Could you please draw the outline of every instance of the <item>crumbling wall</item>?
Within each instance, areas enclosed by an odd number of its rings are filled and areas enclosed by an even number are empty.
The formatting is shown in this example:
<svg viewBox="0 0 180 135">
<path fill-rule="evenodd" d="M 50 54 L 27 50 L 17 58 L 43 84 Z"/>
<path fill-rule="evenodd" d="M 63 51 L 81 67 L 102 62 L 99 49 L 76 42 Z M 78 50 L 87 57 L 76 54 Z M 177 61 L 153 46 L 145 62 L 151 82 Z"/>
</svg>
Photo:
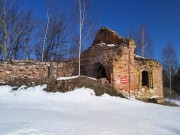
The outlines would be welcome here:
<svg viewBox="0 0 180 135">
<path fill-rule="evenodd" d="M 113 79 L 112 83 L 115 88 L 116 88 L 118 92 L 122 93 L 127 96 L 129 96 L 136 95 L 138 90 L 137 82 L 137 78 L 135 70 L 134 55 L 134 51 L 135 47 L 134 42 L 133 40 L 130 40 L 128 46 L 129 47 L 123 47 L 121 48 L 122 52 L 122 54 L 121 56 L 117 55 L 114 59 L 113 66 L 113 71 L 112 73 Z M 125 81 L 121 81 L 124 79 L 125 79 Z"/>
<path fill-rule="evenodd" d="M 51 64 L 47 63 L 42 63 L 30 61 L 16 61 L 12 62 L 5 62 L 0 64 L 0 75 L 1 79 L 10 80 L 8 79 L 15 78 L 38 78 L 43 77 L 41 78 L 47 77 L 48 73 L 48 66 Z"/>
<path fill-rule="evenodd" d="M 35 79 L 52 78 L 56 78 L 60 76 L 70 76 L 75 75 L 77 74 L 77 70 L 76 67 L 73 62 L 62 62 L 58 63 L 54 62 L 40 62 L 25 60 L 21 60 L 23 61 L 16 61 L 0 63 L 0 79 L 6 81 L 6 80 L 8 81 L 14 78 L 26 78 Z"/>
<path fill-rule="evenodd" d="M 81 57 L 81 74 L 84 75 L 94 77 L 96 78 L 97 74 L 98 75 L 96 70 L 96 65 L 101 65 L 105 68 L 106 74 L 106 78 L 110 83 L 111 79 L 112 65 L 113 58 L 112 55 L 113 57 L 113 52 L 110 48 L 105 45 L 101 46 L 102 45 L 97 45 L 95 46 L 94 46 L 90 48 L 84 52 L 83 53 Z"/>
<path fill-rule="evenodd" d="M 56 62 L 53 63 L 55 70 L 54 68 L 54 73 L 56 76 L 56 78 L 61 77 L 65 77 L 78 75 L 78 64 L 77 62 L 72 60 L 73 61 L 66 61 L 58 63 Z"/>
<path fill-rule="evenodd" d="M 118 35 L 116 32 L 109 29 L 105 27 L 103 27 L 97 32 L 94 42 L 93 40 L 93 45 L 97 45 L 97 44 L 102 42 L 108 44 L 113 44 L 118 45 L 125 42 L 125 39 Z"/>
<path fill-rule="evenodd" d="M 96 65 L 101 65 L 105 68 L 106 74 L 106 79 L 112 84 L 114 80 L 113 79 L 113 73 L 112 75 L 113 69 L 114 57 L 116 56 L 121 57 L 122 55 L 122 50 L 120 50 L 124 47 L 127 47 L 129 40 L 130 39 L 125 39 L 118 35 L 116 32 L 109 29 L 105 27 L 102 27 L 98 32 L 93 42 L 92 46 L 82 53 L 81 57 L 82 73 L 84 75 L 95 77 L 96 71 L 97 73 Z"/>
<path fill-rule="evenodd" d="M 163 98 L 163 94 L 162 71 L 162 67 L 160 63 L 154 60 L 146 59 L 137 59 L 135 60 L 136 66 L 136 72 L 138 79 L 138 84 L 139 90 L 137 96 L 139 98 L 143 99 L 150 98 L 154 98 L 158 99 Z M 148 86 L 143 86 L 142 83 L 142 73 L 143 71 L 147 71 L 148 73 L 148 79 L 149 83 Z"/>
</svg>

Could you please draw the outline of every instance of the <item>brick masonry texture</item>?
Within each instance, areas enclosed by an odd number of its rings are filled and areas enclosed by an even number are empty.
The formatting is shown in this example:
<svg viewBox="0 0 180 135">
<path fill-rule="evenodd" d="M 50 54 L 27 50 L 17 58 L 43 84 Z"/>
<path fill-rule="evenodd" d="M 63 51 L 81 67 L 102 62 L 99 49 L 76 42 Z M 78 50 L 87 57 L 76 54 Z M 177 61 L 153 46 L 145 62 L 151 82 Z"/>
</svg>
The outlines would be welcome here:
<svg viewBox="0 0 180 135">
<path fill-rule="evenodd" d="M 51 62 L 40 62 L 25 60 L 20 60 L 22 61 L 17 61 L 0 63 L 0 79 L 6 81 L 6 80 L 8 81 L 14 78 L 28 78 L 32 79 L 32 78 L 36 79 L 51 78 L 56 78 L 60 76 L 71 76 L 77 73 L 75 73 L 77 69 L 75 67 L 71 66 L 73 63 L 72 61 L 60 62 L 61 63 Z"/>
<path fill-rule="evenodd" d="M 155 98 L 160 100 L 163 99 L 163 95 L 162 74 L 162 66 L 158 61 L 141 57 L 134 54 L 134 51 L 136 46 L 133 39 L 125 39 L 118 35 L 116 32 L 104 27 L 98 31 L 98 32 L 92 46 L 88 49 L 82 53 L 82 74 L 89 76 L 96 77 L 100 66 L 104 66 L 106 73 L 106 78 L 110 83 L 118 92 L 122 93 L 127 96 L 134 96 L 140 99 Z M 128 79 L 126 83 L 121 83 L 122 78 Z M 146 77 L 143 75 L 143 71 L 147 73 Z M 147 84 L 143 85 L 144 79 Z"/>
</svg>

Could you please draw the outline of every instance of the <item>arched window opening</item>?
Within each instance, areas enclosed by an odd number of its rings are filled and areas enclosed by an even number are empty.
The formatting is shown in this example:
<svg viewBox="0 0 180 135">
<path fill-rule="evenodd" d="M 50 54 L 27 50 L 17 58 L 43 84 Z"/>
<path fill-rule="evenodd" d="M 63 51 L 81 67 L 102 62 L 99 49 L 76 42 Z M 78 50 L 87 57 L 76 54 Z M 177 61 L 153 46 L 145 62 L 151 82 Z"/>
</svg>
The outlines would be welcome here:
<svg viewBox="0 0 180 135">
<path fill-rule="evenodd" d="M 146 86 L 149 87 L 149 80 L 148 71 L 142 71 L 142 86 Z"/>
</svg>

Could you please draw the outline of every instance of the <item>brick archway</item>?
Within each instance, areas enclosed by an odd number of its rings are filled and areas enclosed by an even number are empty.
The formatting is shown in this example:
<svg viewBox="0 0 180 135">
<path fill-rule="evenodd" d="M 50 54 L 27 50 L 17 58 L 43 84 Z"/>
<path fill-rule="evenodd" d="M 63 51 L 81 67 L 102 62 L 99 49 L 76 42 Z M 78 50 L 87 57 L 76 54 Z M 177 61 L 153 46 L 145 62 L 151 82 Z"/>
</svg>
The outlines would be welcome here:
<svg viewBox="0 0 180 135">
<path fill-rule="evenodd" d="M 94 63 L 93 65 L 88 68 L 88 72 L 90 73 L 88 76 L 99 79 L 104 78 L 106 78 L 106 73 L 107 75 L 105 67 L 100 63 L 98 62 L 99 63 Z"/>
<path fill-rule="evenodd" d="M 97 79 L 106 78 L 106 70 L 104 66 L 100 63 L 96 63 L 96 66 L 99 67 L 95 70 L 97 70 L 97 76 L 96 77 Z"/>
</svg>

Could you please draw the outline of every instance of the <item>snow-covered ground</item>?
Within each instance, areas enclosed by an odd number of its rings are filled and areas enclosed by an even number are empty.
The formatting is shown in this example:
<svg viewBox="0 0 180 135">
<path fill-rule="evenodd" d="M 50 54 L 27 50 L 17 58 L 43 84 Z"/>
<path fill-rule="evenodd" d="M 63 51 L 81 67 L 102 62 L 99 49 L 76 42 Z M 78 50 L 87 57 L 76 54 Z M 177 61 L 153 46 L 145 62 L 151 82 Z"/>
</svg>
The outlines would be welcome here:
<svg viewBox="0 0 180 135">
<path fill-rule="evenodd" d="M 69 77 L 60 77 L 56 79 L 58 80 L 67 80 L 71 79 L 78 78 L 78 76 L 73 76 Z"/>
<path fill-rule="evenodd" d="M 167 101 L 177 104 L 179 107 L 180 105 L 180 99 L 170 99 L 172 100 L 168 99 L 164 99 Z"/>
<path fill-rule="evenodd" d="M 65 93 L 48 93 L 41 90 L 47 86 L 44 85 L 42 86 L 37 86 L 33 88 L 24 89 L 22 86 L 18 91 L 12 91 L 12 87 L 8 86 L 0 86 L 0 134 L 3 135 L 180 135 L 180 107 L 171 107 L 148 103 L 145 103 L 135 100 L 122 99 L 117 97 L 111 97 L 106 94 L 100 97 L 95 97 L 93 90 L 83 88 L 73 91 Z"/>
<path fill-rule="evenodd" d="M 80 76 L 72 76 L 68 77 L 58 77 L 57 80 L 68 80 L 78 78 Z M 92 77 L 84 76 L 81 75 L 80 77 L 85 77 L 93 80 L 97 80 L 97 79 Z"/>
</svg>

